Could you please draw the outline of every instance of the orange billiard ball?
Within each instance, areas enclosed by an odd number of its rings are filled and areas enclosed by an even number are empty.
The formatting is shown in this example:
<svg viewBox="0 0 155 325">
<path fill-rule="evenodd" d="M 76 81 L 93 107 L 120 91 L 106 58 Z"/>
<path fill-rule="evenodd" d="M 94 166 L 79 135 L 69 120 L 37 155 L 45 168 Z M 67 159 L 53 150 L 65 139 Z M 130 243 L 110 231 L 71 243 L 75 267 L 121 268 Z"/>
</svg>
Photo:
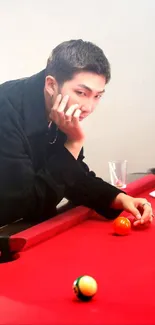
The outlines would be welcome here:
<svg viewBox="0 0 155 325">
<path fill-rule="evenodd" d="M 119 217 L 117 217 L 114 221 L 113 223 L 114 233 L 118 235 L 128 235 L 130 233 L 131 229 L 131 223 L 129 219 L 125 217 L 121 216 Z"/>
</svg>

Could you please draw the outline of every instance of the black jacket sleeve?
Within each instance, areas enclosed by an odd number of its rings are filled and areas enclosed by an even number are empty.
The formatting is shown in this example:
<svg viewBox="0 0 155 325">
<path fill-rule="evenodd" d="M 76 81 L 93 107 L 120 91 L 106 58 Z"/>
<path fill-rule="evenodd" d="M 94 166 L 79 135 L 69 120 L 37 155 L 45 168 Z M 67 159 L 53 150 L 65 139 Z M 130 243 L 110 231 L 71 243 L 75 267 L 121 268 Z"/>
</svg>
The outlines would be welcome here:
<svg viewBox="0 0 155 325">
<path fill-rule="evenodd" d="M 50 158 L 43 169 L 35 173 L 33 166 L 33 161 L 30 150 L 28 140 L 23 130 L 22 123 L 22 118 L 7 99 L 0 99 L 0 225 L 5 224 L 19 218 L 34 219 L 39 218 L 50 217 L 58 204 L 64 196 L 65 192 L 65 184 L 64 180 L 67 174 L 67 184 L 75 183 L 78 180 L 85 178 L 85 174 L 71 154 L 63 147 L 61 151 Z"/>
<path fill-rule="evenodd" d="M 63 145 L 60 151 L 51 156 L 43 168 L 36 173 L 33 167 L 33 160 L 31 156 L 31 152 L 28 140 L 23 130 L 22 123 L 22 118 L 19 113 L 15 110 L 7 99 L 1 99 L 0 102 L 0 225 L 5 224 L 19 218 L 32 219 L 44 218 L 52 216 L 57 204 L 58 204 L 64 196 L 77 205 L 83 205 L 92 208 L 103 215 L 108 218 L 114 217 L 118 212 L 109 209 L 110 204 L 120 191 L 92 174 L 83 162 L 81 157 L 76 161 Z"/>
<path fill-rule="evenodd" d="M 82 149 L 78 159 L 79 166 L 82 168 L 85 173 L 86 177 L 81 180 L 77 180 L 75 184 L 70 187 L 72 188 L 67 188 L 66 195 L 68 199 L 72 201 L 76 205 L 84 205 L 93 209 L 98 213 L 109 219 L 113 219 L 119 215 L 123 210 L 117 210 L 110 208 L 113 201 L 119 193 L 126 193 L 119 189 L 118 189 L 102 179 L 96 176 L 95 172 L 89 170 L 88 165 L 84 161 L 83 149 Z"/>
</svg>

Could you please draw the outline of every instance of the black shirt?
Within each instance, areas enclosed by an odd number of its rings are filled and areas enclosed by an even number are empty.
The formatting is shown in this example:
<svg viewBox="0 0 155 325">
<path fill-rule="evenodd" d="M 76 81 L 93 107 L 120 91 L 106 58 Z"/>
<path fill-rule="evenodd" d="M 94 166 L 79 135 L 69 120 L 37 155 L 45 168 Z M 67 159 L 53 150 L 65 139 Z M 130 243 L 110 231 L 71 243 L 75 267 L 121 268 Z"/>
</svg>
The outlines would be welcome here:
<svg viewBox="0 0 155 325">
<path fill-rule="evenodd" d="M 84 162 L 83 148 L 77 161 L 64 146 L 67 137 L 60 130 L 56 131 L 56 126 L 53 122 L 49 129 L 46 116 L 44 94 L 45 71 L 44 70 L 30 77 L 6 82 L 0 85 L 0 224 L 4 224 L 20 218 L 31 219 L 51 217 L 55 212 L 56 205 L 65 197 L 71 201 L 76 205 L 83 205 L 92 208 L 103 215 L 108 218 L 114 218 L 121 211 L 113 211 L 110 206 L 115 197 L 121 191 L 112 186 L 96 176 L 94 172 L 90 171 L 88 167 Z"/>
</svg>

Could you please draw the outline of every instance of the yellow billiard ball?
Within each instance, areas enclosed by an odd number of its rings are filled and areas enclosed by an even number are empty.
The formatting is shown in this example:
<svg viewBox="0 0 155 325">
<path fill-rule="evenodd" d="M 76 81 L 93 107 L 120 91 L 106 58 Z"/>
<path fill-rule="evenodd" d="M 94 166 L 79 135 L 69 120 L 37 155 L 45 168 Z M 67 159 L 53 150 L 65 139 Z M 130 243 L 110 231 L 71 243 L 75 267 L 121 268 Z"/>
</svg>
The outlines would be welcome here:
<svg viewBox="0 0 155 325">
<path fill-rule="evenodd" d="M 93 277 L 86 275 L 82 276 L 81 276 L 76 279 L 73 284 L 73 290 L 75 294 L 80 300 L 87 301 L 91 299 L 96 294 L 98 286 L 96 281 Z"/>
</svg>

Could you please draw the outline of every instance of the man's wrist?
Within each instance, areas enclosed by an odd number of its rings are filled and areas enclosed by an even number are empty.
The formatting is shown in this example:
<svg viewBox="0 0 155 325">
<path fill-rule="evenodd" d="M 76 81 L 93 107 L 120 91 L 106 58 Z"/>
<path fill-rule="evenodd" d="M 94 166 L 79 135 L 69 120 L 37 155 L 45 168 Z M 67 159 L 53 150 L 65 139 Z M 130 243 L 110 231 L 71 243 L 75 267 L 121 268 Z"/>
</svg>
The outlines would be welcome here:
<svg viewBox="0 0 155 325">
<path fill-rule="evenodd" d="M 65 144 L 64 145 L 67 150 L 73 155 L 75 159 L 77 159 L 81 150 L 83 146 L 84 141 L 82 140 L 79 141 L 67 140 Z"/>
<path fill-rule="evenodd" d="M 116 197 L 112 203 L 111 208 L 115 209 L 120 210 L 124 208 L 123 205 L 123 201 L 126 196 L 126 194 L 124 193 L 119 193 Z"/>
</svg>

